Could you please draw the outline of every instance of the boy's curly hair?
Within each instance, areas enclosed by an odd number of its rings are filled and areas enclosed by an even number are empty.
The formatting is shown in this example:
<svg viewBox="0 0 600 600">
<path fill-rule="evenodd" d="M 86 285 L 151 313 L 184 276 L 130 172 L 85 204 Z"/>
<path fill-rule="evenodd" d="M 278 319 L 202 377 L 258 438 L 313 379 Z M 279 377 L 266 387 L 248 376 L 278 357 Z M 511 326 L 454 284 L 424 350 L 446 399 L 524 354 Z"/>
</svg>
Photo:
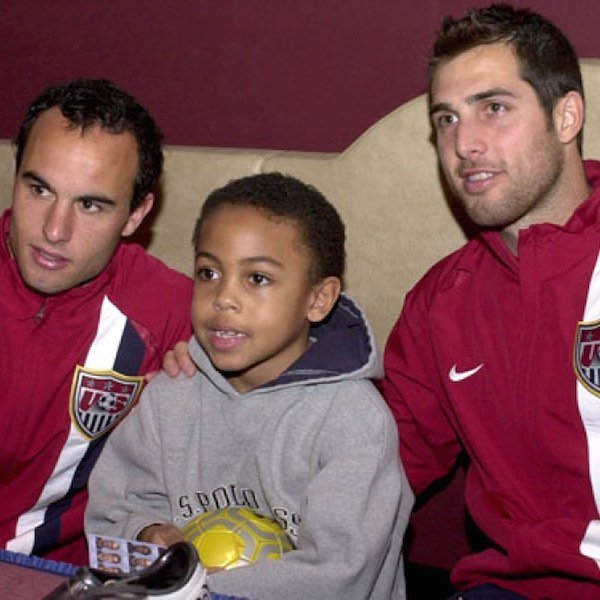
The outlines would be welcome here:
<svg viewBox="0 0 600 600">
<path fill-rule="evenodd" d="M 310 275 L 314 283 L 328 276 L 337 276 L 342 282 L 345 268 L 345 227 L 337 211 L 317 189 L 291 176 L 274 172 L 249 176 L 233 180 L 224 186 L 210 193 L 203 205 L 194 229 L 193 240 L 194 248 L 197 248 L 205 221 L 224 204 L 250 206 L 265 212 L 268 216 L 293 221 L 298 227 L 303 239 L 313 256 Z"/>
</svg>

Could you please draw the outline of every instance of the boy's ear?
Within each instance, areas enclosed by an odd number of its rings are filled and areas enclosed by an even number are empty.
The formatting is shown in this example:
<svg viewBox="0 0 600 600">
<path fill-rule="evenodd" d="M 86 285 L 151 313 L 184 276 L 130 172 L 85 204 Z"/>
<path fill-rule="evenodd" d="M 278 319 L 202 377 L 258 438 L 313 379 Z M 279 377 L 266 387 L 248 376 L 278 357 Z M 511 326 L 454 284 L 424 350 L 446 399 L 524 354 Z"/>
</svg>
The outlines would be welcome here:
<svg viewBox="0 0 600 600">
<path fill-rule="evenodd" d="M 341 292 L 341 282 L 339 278 L 334 276 L 330 276 L 325 278 L 316 284 L 313 289 L 312 299 L 309 306 L 307 317 L 311 323 L 317 323 L 325 319 L 332 309 L 336 302 Z"/>
</svg>

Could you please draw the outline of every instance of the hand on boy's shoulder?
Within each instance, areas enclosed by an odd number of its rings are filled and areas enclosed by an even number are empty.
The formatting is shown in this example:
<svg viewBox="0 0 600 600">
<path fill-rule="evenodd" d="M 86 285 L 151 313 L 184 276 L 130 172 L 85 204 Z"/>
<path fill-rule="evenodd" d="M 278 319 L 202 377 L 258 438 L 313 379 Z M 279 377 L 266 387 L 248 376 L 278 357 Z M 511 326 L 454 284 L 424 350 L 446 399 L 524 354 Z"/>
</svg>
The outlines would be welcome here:
<svg viewBox="0 0 600 600">
<path fill-rule="evenodd" d="M 184 541 L 184 537 L 180 529 L 173 525 L 168 523 L 162 524 L 153 524 L 143 529 L 138 536 L 137 539 L 144 542 L 165 546 L 169 546 L 181 541 Z"/>
<path fill-rule="evenodd" d="M 162 367 L 164 372 L 171 378 L 175 378 L 182 373 L 187 377 L 193 377 L 197 371 L 197 367 L 192 360 L 189 353 L 188 342 L 184 341 L 180 341 L 175 345 L 173 349 L 168 351 L 164 357 Z M 151 371 L 144 376 L 147 383 L 151 381 L 161 371 Z"/>
</svg>

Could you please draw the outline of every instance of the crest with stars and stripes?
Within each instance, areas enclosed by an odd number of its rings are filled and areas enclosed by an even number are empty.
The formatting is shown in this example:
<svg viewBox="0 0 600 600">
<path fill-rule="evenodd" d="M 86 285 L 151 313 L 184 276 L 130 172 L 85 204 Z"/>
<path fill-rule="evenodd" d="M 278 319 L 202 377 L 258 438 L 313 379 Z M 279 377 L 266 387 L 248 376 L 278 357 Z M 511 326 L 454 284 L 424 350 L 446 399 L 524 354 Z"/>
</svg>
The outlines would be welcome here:
<svg viewBox="0 0 600 600">
<path fill-rule="evenodd" d="M 72 420 L 84 436 L 91 439 L 100 437 L 112 429 L 125 417 L 137 400 L 143 385 L 143 377 L 136 377 L 126 376 L 113 371 L 94 371 L 77 365 L 75 373 L 71 393 L 70 404 Z"/>
<path fill-rule="evenodd" d="M 574 365 L 576 374 L 580 382 L 594 395 L 600 396 L 600 321 L 582 322 L 578 323 L 574 348 Z"/>
</svg>

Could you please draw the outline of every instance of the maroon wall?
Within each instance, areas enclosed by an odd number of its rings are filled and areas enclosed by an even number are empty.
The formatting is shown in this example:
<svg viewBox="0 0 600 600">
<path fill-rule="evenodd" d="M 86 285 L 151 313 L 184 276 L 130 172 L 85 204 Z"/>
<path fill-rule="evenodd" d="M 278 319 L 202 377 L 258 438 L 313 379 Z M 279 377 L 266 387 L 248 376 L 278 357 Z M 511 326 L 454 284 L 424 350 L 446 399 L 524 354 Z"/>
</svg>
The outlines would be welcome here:
<svg viewBox="0 0 600 600">
<path fill-rule="evenodd" d="M 398 105 L 425 90 L 425 62 L 430 43 L 444 13 L 461 14 L 465 8 L 482 3 L 464 0 L 117 0 L 0 0 L 0 138 L 13 138 L 26 105 L 39 90 L 49 84 L 79 75 L 108 77 L 132 92 L 154 113 L 170 144 L 338 151 L 345 147 L 370 125 Z M 595 0 L 533 0 L 516 4 L 535 8 L 555 21 L 571 37 L 580 55 L 600 57 L 600 4 Z"/>
</svg>

